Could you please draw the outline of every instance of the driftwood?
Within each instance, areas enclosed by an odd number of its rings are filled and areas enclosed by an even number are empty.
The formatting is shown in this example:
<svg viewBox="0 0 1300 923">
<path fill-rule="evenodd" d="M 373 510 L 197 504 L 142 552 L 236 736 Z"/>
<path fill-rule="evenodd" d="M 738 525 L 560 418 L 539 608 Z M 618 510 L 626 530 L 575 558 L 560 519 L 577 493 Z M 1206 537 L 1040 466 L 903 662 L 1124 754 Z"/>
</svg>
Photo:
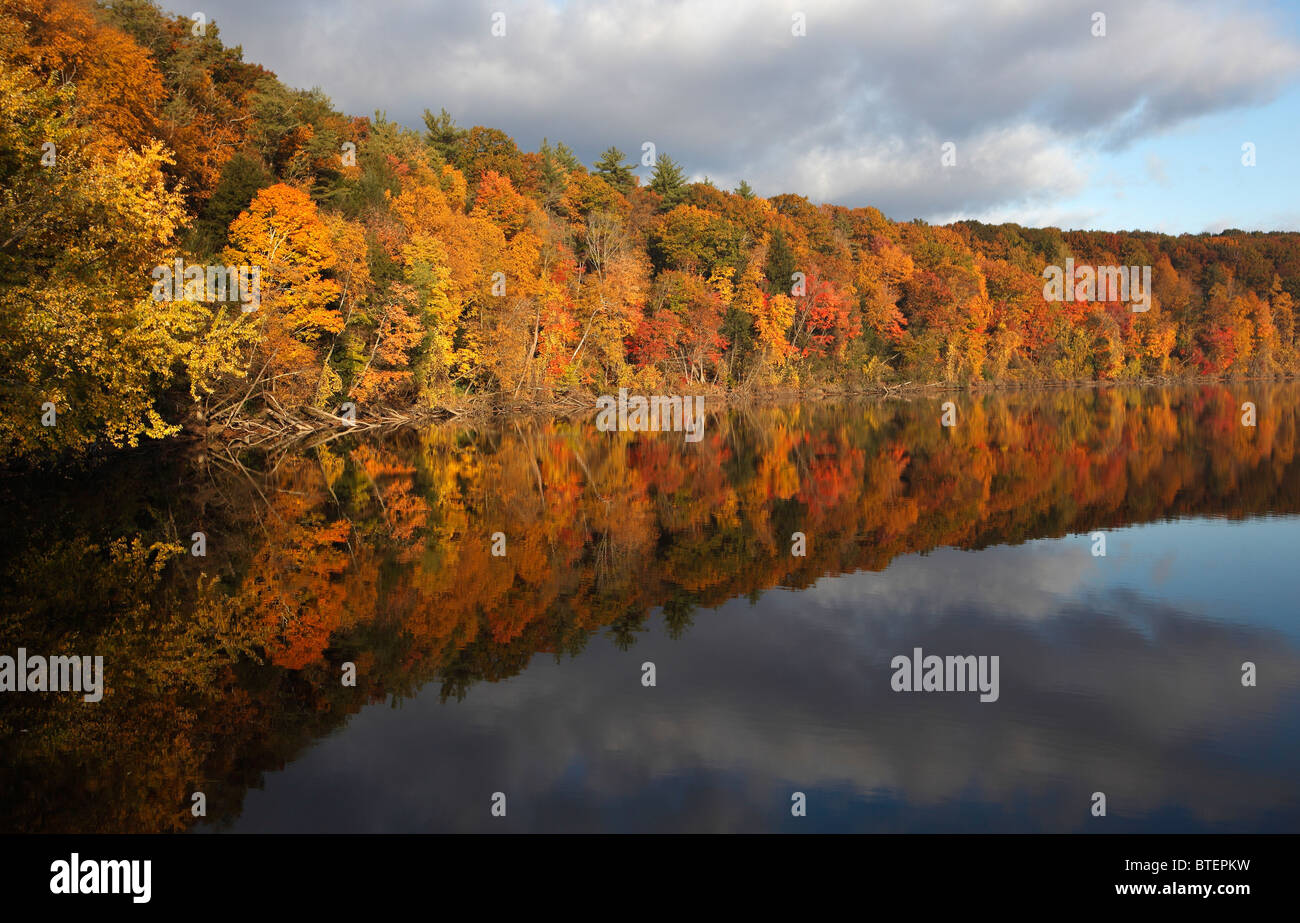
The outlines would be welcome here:
<svg viewBox="0 0 1300 923">
<path fill-rule="evenodd" d="M 468 396 L 460 406 L 444 405 L 399 409 L 386 405 L 367 405 L 352 417 L 313 407 L 289 410 L 268 390 L 256 396 L 262 407 L 256 415 L 245 415 L 246 395 L 222 423 L 213 422 L 200 432 L 206 440 L 235 452 L 253 449 L 278 453 L 319 445 L 356 433 L 457 421 L 470 423 L 504 418 L 573 416 L 596 411 L 596 395 L 568 395 L 538 399 L 521 398 L 515 393 L 501 392 Z M 700 396 L 719 406 L 746 408 L 824 398 L 865 398 L 908 401 L 939 393 L 984 394 L 994 392 L 1047 391 L 1142 386 L 1171 386 L 1290 379 L 1294 376 L 1254 378 L 1192 377 L 1154 377 L 1122 381 L 1037 381 L 963 384 L 939 382 L 878 383 L 848 388 L 830 386 L 805 388 L 726 391 L 718 388 L 705 390 Z M 201 417 L 210 420 L 230 409 L 227 405 Z"/>
<path fill-rule="evenodd" d="M 316 407 L 288 409 L 269 391 L 256 397 L 261 407 L 256 414 L 245 413 L 242 401 L 222 422 L 214 422 L 201 432 L 206 440 L 236 452 L 253 449 L 277 453 L 289 447 L 307 448 L 355 433 L 464 420 L 468 421 L 529 416 L 574 414 L 595 407 L 594 399 L 570 395 L 546 401 L 521 400 L 503 394 L 481 395 L 460 406 L 445 405 L 400 409 L 385 405 L 369 405 L 348 416 Z"/>
</svg>

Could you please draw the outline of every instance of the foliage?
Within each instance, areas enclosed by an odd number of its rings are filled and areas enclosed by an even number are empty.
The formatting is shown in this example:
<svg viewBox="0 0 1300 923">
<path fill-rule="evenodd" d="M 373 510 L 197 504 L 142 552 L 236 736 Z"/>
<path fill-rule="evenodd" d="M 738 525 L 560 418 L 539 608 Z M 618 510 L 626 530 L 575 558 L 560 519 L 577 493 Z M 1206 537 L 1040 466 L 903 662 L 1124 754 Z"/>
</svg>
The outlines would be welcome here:
<svg viewBox="0 0 1300 923">
<path fill-rule="evenodd" d="M 1286 376 L 1300 372 L 1294 301 L 1300 296 L 1300 235 L 1236 231 L 1180 236 L 890 221 L 876 209 L 818 205 L 795 193 L 759 198 L 745 181 L 733 192 L 686 180 L 682 167 L 663 153 L 643 188 L 620 150 L 610 146 L 588 171 L 568 147 L 548 140 L 529 153 L 499 129 L 458 126 L 447 110 L 425 111 L 421 132 L 383 117 L 348 118 L 320 92 L 293 90 L 222 42 L 215 23 L 196 35 L 188 17 L 165 14 L 148 0 L 94 6 L 87 0 L 0 0 L 0 461 L 13 464 L 167 435 L 208 403 L 221 409 L 215 423 L 333 408 L 343 402 L 425 408 L 483 394 L 530 402 L 607 392 L 627 383 L 730 389 L 817 385 L 854 389 L 898 382 L 1028 383 L 1054 379 L 1122 380 L 1155 376 Z M 153 268 L 175 260 L 259 268 L 263 304 L 245 316 L 236 305 L 197 301 L 149 302 Z M 1151 267 L 1151 309 L 1140 313 L 1116 298 L 1047 300 L 1042 272 L 1069 259 L 1081 265 Z M 46 400 L 59 408 L 57 427 L 39 425 Z"/>
</svg>

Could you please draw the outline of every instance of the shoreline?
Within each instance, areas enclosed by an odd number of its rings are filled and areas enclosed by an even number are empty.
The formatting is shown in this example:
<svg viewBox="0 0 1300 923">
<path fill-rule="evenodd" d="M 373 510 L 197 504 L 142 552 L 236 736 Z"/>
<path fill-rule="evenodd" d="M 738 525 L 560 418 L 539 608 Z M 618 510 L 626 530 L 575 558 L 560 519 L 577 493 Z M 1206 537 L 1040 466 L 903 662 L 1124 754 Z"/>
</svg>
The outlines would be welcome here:
<svg viewBox="0 0 1300 923">
<path fill-rule="evenodd" d="M 572 417 L 597 411 L 597 394 L 581 397 L 575 395 L 547 401 L 500 400 L 498 395 L 481 395 L 462 404 L 403 410 L 382 405 L 374 414 L 358 414 L 354 421 L 312 407 L 301 416 L 275 414 L 267 420 L 243 420 L 235 425 L 206 427 L 189 420 L 179 436 L 164 441 L 196 441 L 238 451 L 287 446 L 297 443 L 313 445 L 352 433 L 453 423 L 478 424 L 491 420 L 516 420 L 543 417 Z M 929 383 L 905 382 L 893 385 L 841 387 L 819 385 L 800 388 L 767 388 L 748 391 L 704 388 L 685 392 L 683 396 L 700 396 L 709 409 L 780 406 L 807 400 L 842 399 L 910 400 L 926 395 L 1072 391 L 1130 387 L 1165 388 L 1261 382 L 1280 383 L 1300 381 L 1300 374 L 1265 376 L 1176 376 L 1121 380 L 1046 380 L 1029 382 Z"/>
</svg>

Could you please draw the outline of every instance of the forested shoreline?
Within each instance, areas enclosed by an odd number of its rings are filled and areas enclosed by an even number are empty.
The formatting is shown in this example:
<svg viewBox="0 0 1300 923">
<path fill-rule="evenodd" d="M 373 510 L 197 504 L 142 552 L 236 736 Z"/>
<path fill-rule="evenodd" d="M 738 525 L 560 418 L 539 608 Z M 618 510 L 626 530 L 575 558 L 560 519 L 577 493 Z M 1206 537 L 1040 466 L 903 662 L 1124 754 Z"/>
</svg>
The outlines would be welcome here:
<svg viewBox="0 0 1300 923">
<path fill-rule="evenodd" d="M 422 132 L 387 119 L 340 114 L 320 90 L 294 90 L 220 41 L 218 25 L 164 12 L 148 1 L 0 0 L 0 465 L 39 464 L 191 431 L 226 441 L 342 423 L 453 415 L 471 408 L 579 407 L 623 387 L 644 393 L 750 394 L 936 387 L 1021 387 L 1068 381 L 1122 382 L 1205 377 L 1288 377 L 1300 371 L 1293 304 L 1300 295 L 1300 234 L 1251 232 L 1188 235 L 890 221 L 878 209 L 817 205 L 793 192 L 761 198 L 744 181 L 732 192 L 686 179 L 686 169 L 661 152 L 652 168 L 635 166 L 614 146 L 586 165 L 565 144 L 546 140 L 529 152 L 498 128 L 462 127 L 445 111 L 426 111 Z M 1090 266 L 1151 267 L 1150 309 L 1136 312 L 1118 298 L 1047 300 L 1043 272 L 1068 260 Z M 211 290 L 212 268 L 257 269 L 257 297 Z M 182 269 L 170 295 L 159 298 L 160 269 Z"/>
</svg>

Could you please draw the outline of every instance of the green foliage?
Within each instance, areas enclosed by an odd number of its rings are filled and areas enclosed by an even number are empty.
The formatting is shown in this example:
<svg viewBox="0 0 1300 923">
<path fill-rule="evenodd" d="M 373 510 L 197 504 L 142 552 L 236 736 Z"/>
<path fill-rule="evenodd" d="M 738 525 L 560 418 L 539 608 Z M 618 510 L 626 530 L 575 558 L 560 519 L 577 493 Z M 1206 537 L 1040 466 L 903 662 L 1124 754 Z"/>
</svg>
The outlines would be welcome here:
<svg viewBox="0 0 1300 923">
<path fill-rule="evenodd" d="M 229 225 L 251 202 L 258 191 L 272 184 L 273 176 L 259 158 L 249 153 L 240 152 L 231 157 L 224 165 L 219 183 L 194 224 L 188 246 L 194 253 L 207 256 L 216 255 L 226 246 Z"/>
<path fill-rule="evenodd" d="M 681 203 L 687 193 L 687 182 L 681 167 L 665 152 L 657 157 L 649 188 L 661 197 L 661 209 L 667 212 Z"/>
<path fill-rule="evenodd" d="M 425 142 L 438 153 L 443 162 L 452 163 L 457 161 L 461 146 L 465 139 L 467 132 L 459 127 L 444 107 L 436 116 L 426 109 L 423 114 L 423 120 L 426 127 Z"/>
<path fill-rule="evenodd" d="M 612 146 L 603 152 L 593 166 L 595 174 L 603 179 L 618 191 L 626 193 L 636 186 L 636 178 L 632 171 L 631 165 L 624 162 L 625 154 L 616 147 Z"/>
<path fill-rule="evenodd" d="M 788 244 L 784 232 L 778 228 L 772 231 L 766 262 L 764 266 L 764 273 L 768 286 L 768 291 L 775 294 L 788 291 L 791 286 L 791 278 L 796 269 L 796 260 L 794 252 Z"/>
</svg>

